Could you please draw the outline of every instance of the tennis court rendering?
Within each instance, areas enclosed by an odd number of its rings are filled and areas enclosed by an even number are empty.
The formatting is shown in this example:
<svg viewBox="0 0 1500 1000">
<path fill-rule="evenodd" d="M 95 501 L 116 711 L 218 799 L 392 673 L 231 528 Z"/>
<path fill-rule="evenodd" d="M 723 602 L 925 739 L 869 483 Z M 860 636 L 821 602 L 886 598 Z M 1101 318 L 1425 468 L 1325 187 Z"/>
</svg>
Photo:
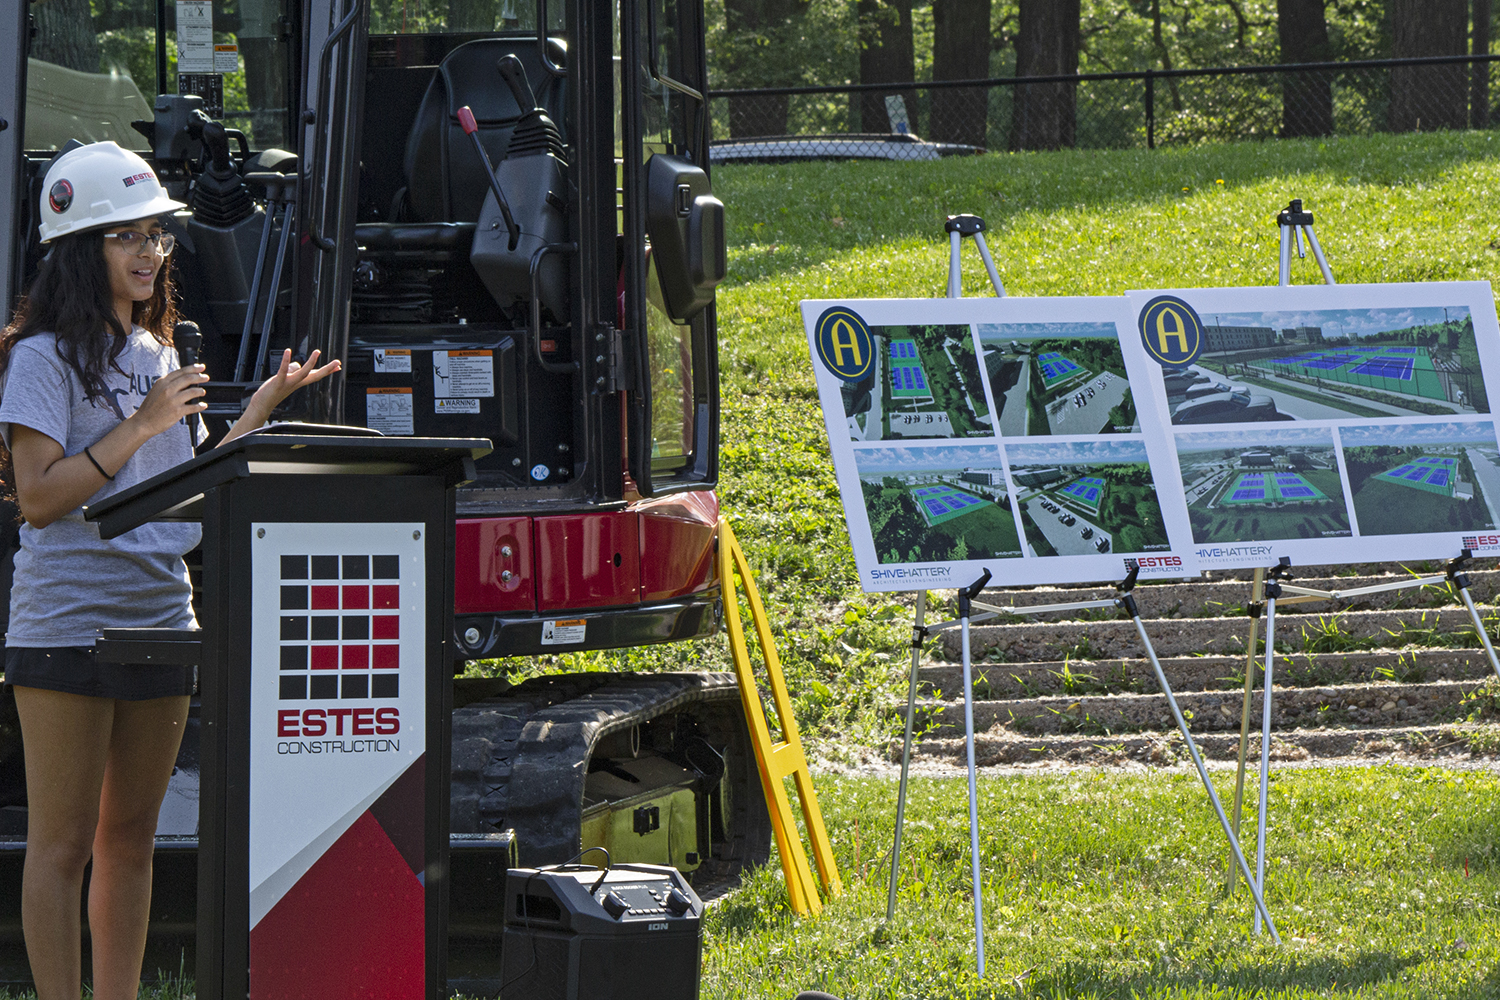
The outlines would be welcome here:
<svg viewBox="0 0 1500 1000">
<path fill-rule="evenodd" d="M 892 396 L 899 399 L 928 398 L 932 395 L 919 354 L 916 341 L 909 340 L 892 340 L 889 347 L 890 361 L 889 366 Z"/>
<path fill-rule="evenodd" d="M 1083 369 L 1077 364 L 1056 352 L 1043 352 L 1036 357 L 1039 363 L 1044 387 L 1050 389 L 1077 376 Z"/>
<path fill-rule="evenodd" d="M 949 486 L 935 486 L 912 491 L 928 527 L 935 526 L 986 506 L 994 506 L 989 501 L 983 500 Z"/>
<path fill-rule="evenodd" d="M 1232 486 L 1225 490 L 1219 503 L 1227 505 L 1254 505 L 1287 502 L 1316 502 L 1328 500 L 1328 496 L 1299 474 L 1279 472 L 1245 472 L 1240 474 Z"/>
<path fill-rule="evenodd" d="M 1097 514 L 1099 509 L 1105 483 L 1103 479 L 1088 477 L 1076 480 L 1055 492 L 1066 496 L 1078 505 L 1086 508 L 1093 514 Z"/>
<path fill-rule="evenodd" d="M 1451 498 L 1455 495 L 1457 459 L 1451 457 L 1435 456 L 1424 456 L 1416 460 L 1391 469 L 1376 476 L 1376 480 L 1385 481 Z"/>
<path fill-rule="evenodd" d="M 1362 386 L 1414 396 L 1447 401 L 1449 397 L 1445 381 L 1436 369 L 1425 347 L 1349 347 L 1333 351 L 1308 351 L 1289 356 L 1261 359 L 1251 362 L 1252 366 L 1277 373 Z"/>
</svg>

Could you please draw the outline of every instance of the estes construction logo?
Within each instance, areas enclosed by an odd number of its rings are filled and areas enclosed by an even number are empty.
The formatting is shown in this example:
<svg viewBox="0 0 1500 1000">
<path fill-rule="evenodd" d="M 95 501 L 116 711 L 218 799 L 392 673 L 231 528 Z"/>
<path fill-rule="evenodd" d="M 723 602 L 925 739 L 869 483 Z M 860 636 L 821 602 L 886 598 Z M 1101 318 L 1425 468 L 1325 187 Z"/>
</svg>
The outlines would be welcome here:
<svg viewBox="0 0 1500 1000">
<path fill-rule="evenodd" d="M 1462 537 L 1462 546 L 1474 553 L 1500 549 L 1500 534 L 1480 534 Z"/>
<path fill-rule="evenodd" d="M 1182 572 L 1184 563 L 1182 557 L 1172 555 L 1150 556 L 1131 557 L 1123 560 L 1127 571 L 1137 568 L 1142 576 L 1157 575 L 1170 575 Z"/>
</svg>

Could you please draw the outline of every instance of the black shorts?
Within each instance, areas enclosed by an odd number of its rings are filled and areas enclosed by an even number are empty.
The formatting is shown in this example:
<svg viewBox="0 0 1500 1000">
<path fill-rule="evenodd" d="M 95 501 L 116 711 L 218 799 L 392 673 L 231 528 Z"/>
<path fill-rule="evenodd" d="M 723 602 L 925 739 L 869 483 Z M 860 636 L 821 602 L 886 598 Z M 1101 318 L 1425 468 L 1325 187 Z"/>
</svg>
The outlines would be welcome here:
<svg viewBox="0 0 1500 1000">
<path fill-rule="evenodd" d="M 3 681 L 9 686 L 21 686 L 81 695 L 131 701 L 142 701 L 165 697 L 191 695 L 195 687 L 194 666 L 151 664 L 123 664 L 99 662 L 92 647 L 67 647 L 43 648 L 6 646 Z"/>
</svg>

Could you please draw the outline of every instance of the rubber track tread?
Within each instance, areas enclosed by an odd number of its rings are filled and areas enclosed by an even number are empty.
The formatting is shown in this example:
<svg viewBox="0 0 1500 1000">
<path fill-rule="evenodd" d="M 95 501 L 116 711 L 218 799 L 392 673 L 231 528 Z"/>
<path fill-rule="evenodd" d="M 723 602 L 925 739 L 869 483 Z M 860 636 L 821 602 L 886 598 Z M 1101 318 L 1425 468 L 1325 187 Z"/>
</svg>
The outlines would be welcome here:
<svg viewBox="0 0 1500 1000">
<path fill-rule="evenodd" d="M 579 851 L 582 799 L 589 755 L 599 736 L 691 705 L 739 699 L 732 673 L 620 674 L 588 673 L 534 678 L 498 696 L 466 706 L 453 714 L 451 822 L 452 832 L 490 832 L 512 827 L 516 832 L 521 864 L 527 867 L 566 861 Z"/>
</svg>

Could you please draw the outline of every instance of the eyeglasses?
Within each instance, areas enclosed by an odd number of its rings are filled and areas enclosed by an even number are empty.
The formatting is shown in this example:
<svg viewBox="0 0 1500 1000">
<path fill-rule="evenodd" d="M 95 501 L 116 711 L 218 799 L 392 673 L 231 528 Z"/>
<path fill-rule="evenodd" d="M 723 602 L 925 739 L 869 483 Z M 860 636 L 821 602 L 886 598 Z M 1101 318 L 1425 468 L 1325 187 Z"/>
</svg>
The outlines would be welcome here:
<svg viewBox="0 0 1500 1000">
<path fill-rule="evenodd" d="M 117 240 L 126 253 L 132 255 L 142 255 L 147 244 L 164 256 L 171 253 L 175 245 L 175 236 L 162 232 L 147 234 L 136 231 L 126 231 L 124 232 L 103 234 L 104 238 Z"/>
</svg>

